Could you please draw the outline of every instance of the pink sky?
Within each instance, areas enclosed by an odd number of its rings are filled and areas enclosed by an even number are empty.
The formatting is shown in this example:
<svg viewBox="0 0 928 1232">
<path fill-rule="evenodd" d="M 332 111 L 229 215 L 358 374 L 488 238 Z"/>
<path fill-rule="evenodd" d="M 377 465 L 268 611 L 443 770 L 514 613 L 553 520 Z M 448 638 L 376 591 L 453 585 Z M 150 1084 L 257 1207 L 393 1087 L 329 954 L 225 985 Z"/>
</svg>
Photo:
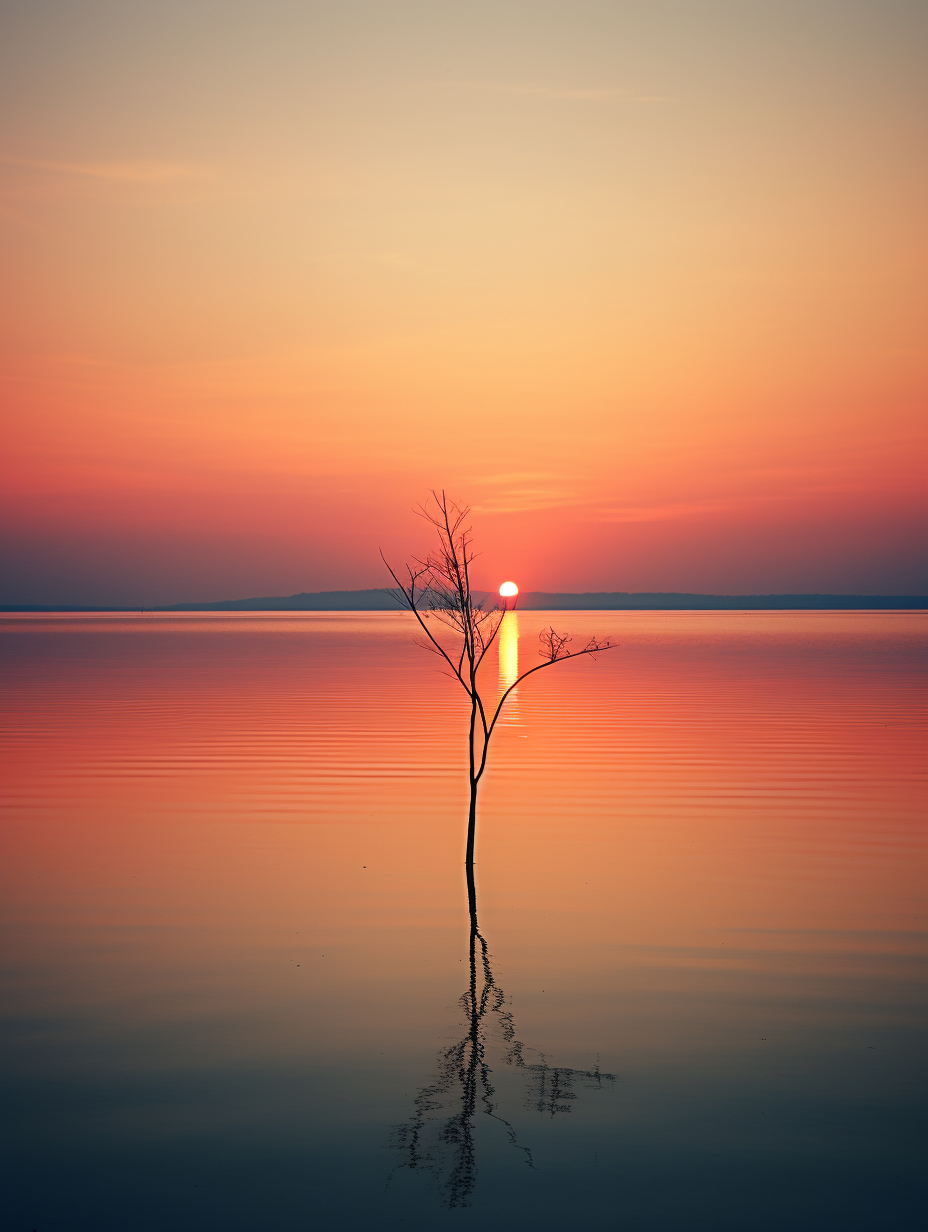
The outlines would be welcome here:
<svg viewBox="0 0 928 1232">
<path fill-rule="evenodd" d="M 50 24 L 37 6 L 13 0 L 3 11 L 2 168 L 4 523 L 2 602 L 148 605 L 385 584 L 378 547 L 400 560 L 423 541 L 411 507 L 436 485 L 473 507 L 483 586 L 512 576 L 527 590 L 916 593 L 925 591 L 926 299 L 924 134 L 926 10 L 904 1 L 767 5 L 495 3 L 469 6 L 334 4 L 91 3 L 62 7 Z"/>
</svg>

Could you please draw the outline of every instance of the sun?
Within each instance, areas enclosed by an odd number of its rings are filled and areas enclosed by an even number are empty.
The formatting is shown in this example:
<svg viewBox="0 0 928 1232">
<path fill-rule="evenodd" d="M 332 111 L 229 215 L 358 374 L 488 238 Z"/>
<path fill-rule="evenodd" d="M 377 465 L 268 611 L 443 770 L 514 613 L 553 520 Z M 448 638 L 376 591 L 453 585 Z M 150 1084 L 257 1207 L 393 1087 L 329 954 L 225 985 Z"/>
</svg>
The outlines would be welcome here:
<svg viewBox="0 0 928 1232">
<path fill-rule="evenodd" d="M 499 588 L 499 595 L 504 598 L 508 598 L 517 596 L 519 592 L 518 587 L 513 581 L 505 581 Z"/>
</svg>

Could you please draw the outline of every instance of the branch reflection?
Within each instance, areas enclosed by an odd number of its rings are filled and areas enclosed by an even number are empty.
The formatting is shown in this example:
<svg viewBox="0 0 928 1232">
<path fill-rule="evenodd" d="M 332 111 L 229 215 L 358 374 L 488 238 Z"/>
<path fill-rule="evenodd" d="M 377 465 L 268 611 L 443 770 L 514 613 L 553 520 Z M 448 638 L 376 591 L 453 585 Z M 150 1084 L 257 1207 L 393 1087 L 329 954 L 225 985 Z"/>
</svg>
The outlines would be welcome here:
<svg viewBox="0 0 928 1232">
<path fill-rule="evenodd" d="M 516 1040 L 513 1014 L 505 1008 L 505 994 L 496 980 L 487 943 L 478 926 L 473 869 L 467 869 L 470 926 L 469 935 L 469 984 L 459 1000 L 467 1027 L 463 1038 L 439 1053 L 436 1079 L 419 1090 L 410 1120 L 393 1128 L 391 1145 L 404 1156 L 394 1171 L 404 1168 L 429 1174 L 436 1182 L 444 1204 L 449 1208 L 468 1207 L 477 1179 L 475 1120 L 478 1113 L 497 1122 L 511 1146 L 529 1168 L 535 1167 L 530 1149 L 519 1141 L 514 1125 L 500 1114 L 488 1054 L 495 1046 L 502 1063 L 520 1071 L 525 1080 L 524 1107 L 550 1117 L 569 1112 L 577 1094 L 575 1089 L 602 1089 L 605 1083 L 614 1083 L 615 1075 L 600 1073 L 598 1062 L 590 1071 L 550 1066 L 544 1055 Z M 538 1061 L 526 1060 L 525 1051 L 536 1054 Z"/>
</svg>

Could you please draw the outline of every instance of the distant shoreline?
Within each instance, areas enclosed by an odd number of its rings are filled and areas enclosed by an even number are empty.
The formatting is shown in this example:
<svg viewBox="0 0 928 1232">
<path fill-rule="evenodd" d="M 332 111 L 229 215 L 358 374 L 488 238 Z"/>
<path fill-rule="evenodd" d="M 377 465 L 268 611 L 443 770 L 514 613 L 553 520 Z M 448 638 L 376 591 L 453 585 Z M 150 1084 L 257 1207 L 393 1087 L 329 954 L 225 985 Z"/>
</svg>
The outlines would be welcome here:
<svg viewBox="0 0 928 1232">
<path fill-rule="evenodd" d="M 575 593 L 545 592 L 526 592 L 519 596 L 518 608 L 522 610 L 611 610 L 616 611 L 681 610 L 928 610 L 928 596 L 910 595 L 777 594 L 755 595 L 717 595 L 674 592 L 656 593 L 597 592 Z M 402 611 L 384 588 L 352 591 L 325 591 L 282 596 L 168 605 L 155 607 L 12 604 L 0 605 L 1 614 L 60 613 L 128 613 L 340 611 Z"/>
</svg>

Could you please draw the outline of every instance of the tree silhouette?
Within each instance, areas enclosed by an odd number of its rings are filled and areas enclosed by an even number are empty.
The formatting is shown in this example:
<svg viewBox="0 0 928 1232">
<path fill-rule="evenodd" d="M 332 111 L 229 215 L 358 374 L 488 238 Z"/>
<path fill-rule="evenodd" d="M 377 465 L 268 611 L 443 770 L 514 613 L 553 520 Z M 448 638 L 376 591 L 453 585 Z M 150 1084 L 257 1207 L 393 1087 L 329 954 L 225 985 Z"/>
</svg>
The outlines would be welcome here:
<svg viewBox="0 0 928 1232">
<path fill-rule="evenodd" d="M 542 662 L 522 673 L 503 693 L 495 707 L 486 705 L 479 687 L 478 672 L 506 617 L 507 607 L 485 608 L 471 590 L 470 567 L 474 559 L 471 528 L 468 524 L 470 510 L 448 499 L 444 491 L 432 491 L 430 500 L 417 510 L 437 531 L 438 547 L 423 559 L 415 558 L 405 566 L 406 577 L 403 581 L 381 554 L 397 588 L 390 592 L 399 603 L 414 614 L 425 636 L 418 644 L 443 658 L 447 671 L 463 688 L 470 702 L 468 746 L 470 795 L 465 864 L 468 869 L 473 866 L 478 785 L 485 771 L 490 740 L 508 697 L 523 680 L 539 671 L 569 659 L 612 649 L 612 641 L 592 638 L 579 650 L 569 650 L 570 637 L 549 627 L 540 634 Z M 458 645 L 448 648 L 436 637 L 435 622 L 448 628 L 461 640 Z"/>
<path fill-rule="evenodd" d="M 473 869 L 467 868 L 470 925 L 469 938 L 469 984 L 459 1000 L 466 1028 L 462 1038 L 440 1052 L 435 1079 L 419 1090 L 410 1120 L 393 1128 L 391 1145 L 404 1155 L 398 1168 L 427 1173 L 435 1180 L 444 1204 L 451 1208 L 468 1207 L 478 1177 L 474 1118 L 482 1114 L 498 1122 L 513 1149 L 520 1153 L 526 1166 L 534 1167 L 531 1150 L 520 1144 L 513 1124 L 499 1114 L 490 1058 L 495 1043 L 503 1064 L 517 1068 L 525 1078 L 524 1107 L 550 1117 L 569 1112 L 577 1095 L 574 1088 L 598 1089 L 616 1080 L 614 1075 L 601 1073 L 598 1064 L 588 1070 L 550 1066 L 542 1052 L 534 1062 L 525 1059 L 526 1045 L 515 1038 L 515 1021 L 493 970 L 489 948 L 478 926 Z"/>
</svg>

